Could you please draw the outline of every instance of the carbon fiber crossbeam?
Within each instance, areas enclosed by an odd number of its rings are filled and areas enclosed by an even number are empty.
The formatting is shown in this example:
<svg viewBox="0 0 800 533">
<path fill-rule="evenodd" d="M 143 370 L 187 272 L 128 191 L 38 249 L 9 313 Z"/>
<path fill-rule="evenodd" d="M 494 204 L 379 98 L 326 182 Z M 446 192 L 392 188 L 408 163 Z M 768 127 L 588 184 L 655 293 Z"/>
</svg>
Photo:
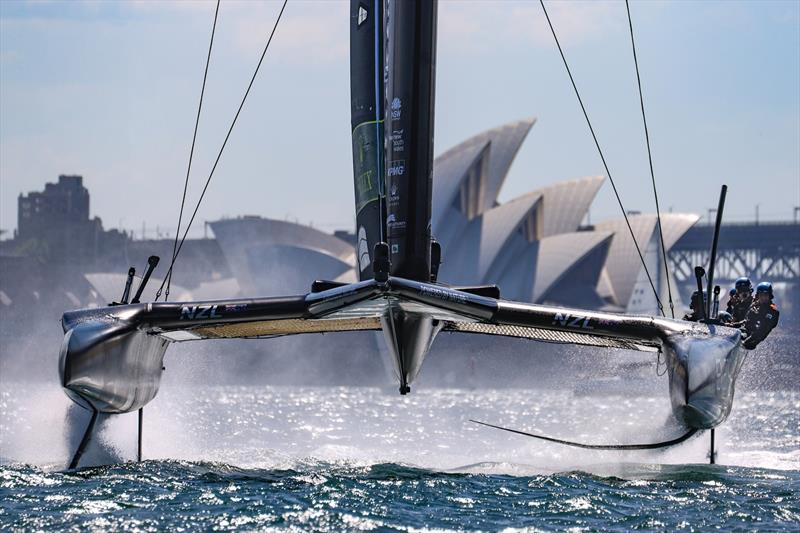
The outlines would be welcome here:
<svg viewBox="0 0 800 533">
<path fill-rule="evenodd" d="M 172 342 L 228 338 L 266 338 L 285 335 L 350 331 L 382 330 L 395 361 L 402 392 L 407 393 L 439 331 L 524 338 L 537 341 L 602 347 L 614 349 L 664 352 L 667 360 L 671 399 L 675 416 L 692 427 L 704 429 L 718 425 L 727 417 L 732 403 L 735 380 L 743 360 L 739 330 L 657 317 L 626 315 L 521 303 L 475 294 L 435 284 L 391 277 L 385 282 L 369 280 L 298 296 L 214 301 L 147 303 L 125 305 L 65 312 L 62 322 L 65 333 L 60 362 L 62 383 L 68 395 L 83 406 L 88 405 L 104 413 L 125 413 L 141 408 L 154 398 L 159 387 L 165 351 Z"/>
</svg>

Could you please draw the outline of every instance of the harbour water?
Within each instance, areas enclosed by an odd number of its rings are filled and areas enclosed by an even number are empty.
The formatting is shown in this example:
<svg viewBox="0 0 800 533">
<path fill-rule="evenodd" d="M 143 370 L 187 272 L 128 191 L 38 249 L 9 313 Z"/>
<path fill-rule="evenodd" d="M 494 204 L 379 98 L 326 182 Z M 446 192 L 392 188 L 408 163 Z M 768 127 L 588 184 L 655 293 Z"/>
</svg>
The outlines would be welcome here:
<svg viewBox="0 0 800 533">
<path fill-rule="evenodd" d="M 191 373 L 190 362 L 174 360 L 157 399 L 144 410 L 143 463 L 132 462 L 136 447 L 136 413 L 104 419 L 79 471 L 64 470 L 88 417 L 51 382 L 3 382 L 0 391 L 0 529 L 207 530 L 292 528 L 298 530 L 495 530 L 510 528 L 598 530 L 603 529 L 722 529 L 796 530 L 800 525 L 800 393 L 795 385 L 767 380 L 782 371 L 753 357 L 744 368 L 731 417 L 717 432 L 718 465 L 708 465 L 709 437 L 705 432 L 676 447 L 659 451 L 618 452 L 578 450 L 482 427 L 468 421 L 476 419 L 553 436 L 593 443 L 651 442 L 673 438 L 684 431 L 671 420 L 665 377 L 657 377 L 654 363 L 620 381 L 605 379 L 581 386 L 525 388 L 417 386 L 409 396 L 399 397 L 395 386 L 204 385 L 174 376 Z"/>
</svg>

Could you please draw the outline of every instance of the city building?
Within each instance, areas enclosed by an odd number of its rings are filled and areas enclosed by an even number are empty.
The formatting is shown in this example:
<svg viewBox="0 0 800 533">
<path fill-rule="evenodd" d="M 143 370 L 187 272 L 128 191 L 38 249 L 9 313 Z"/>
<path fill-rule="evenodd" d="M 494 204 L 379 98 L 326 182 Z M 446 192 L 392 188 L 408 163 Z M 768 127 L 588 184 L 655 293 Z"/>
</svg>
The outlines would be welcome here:
<svg viewBox="0 0 800 533">
<path fill-rule="evenodd" d="M 116 230 L 104 231 L 100 217 L 90 218 L 90 192 L 83 186 L 83 177 L 79 175 L 59 175 L 57 183 L 46 183 L 44 191 L 35 191 L 18 197 L 18 225 L 13 244 L 6 244 L 6 248 L 15 249 L 18 254 L 62 261 L 74 261 L 81 258 L 92 260 L 96 259 L 103 249 L 122 245 L 127 238 L 124 234 Z"/>
</svg>

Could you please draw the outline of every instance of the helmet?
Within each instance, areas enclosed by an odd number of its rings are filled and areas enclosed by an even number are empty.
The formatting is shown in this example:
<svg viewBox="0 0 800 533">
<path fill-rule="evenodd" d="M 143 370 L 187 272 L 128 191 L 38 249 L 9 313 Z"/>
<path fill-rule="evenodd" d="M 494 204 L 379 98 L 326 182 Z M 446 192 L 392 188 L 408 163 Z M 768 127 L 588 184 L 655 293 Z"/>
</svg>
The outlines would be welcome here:
<svg viewBox="0 0 800 533">
<path fill-rule="evenodd" d="M 736 288 L 731 288 L 729 291 L 729 296 L 733 296 L 737 294 Z"/>
<path fill-rule="evenodd" d="M 772 284 L 769 282 L 760 282 L 756 288 L 756 294 L 765 293 L 769 295 L 770 299 L 774 298 Z"/>
<path fill-rule="evenodd" d="M 752 284 L 749 278 L 745 277 L 741 277 L 736 280 L 735 284 L 735 288 L 737 292 L 746 291 L 752 292 L 753 288 Z"/>
<path fill-rule="evenodd" d="M 730 314 L 725 311 L 722 311 L 718 313 L 717 318 L 721 323 L 726 323 L 733 322 L 733 318 L 731 314 Z"/>
</svg>

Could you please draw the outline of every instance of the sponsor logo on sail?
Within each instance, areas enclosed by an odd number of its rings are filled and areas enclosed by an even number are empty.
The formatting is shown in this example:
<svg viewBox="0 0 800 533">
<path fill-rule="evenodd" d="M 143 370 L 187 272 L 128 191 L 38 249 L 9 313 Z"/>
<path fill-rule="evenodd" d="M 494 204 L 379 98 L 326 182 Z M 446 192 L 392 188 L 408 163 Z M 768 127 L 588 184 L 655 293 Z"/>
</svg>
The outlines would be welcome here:
<svg viewBox="0 0 800 533">
<path fill-rule="evenodd" d="M 401 118 L 402 106 L 402 100 L 398 97 L 394 97 L 391 103 L 391 118 L 395 120 Z"/>
<path fill-rule="evenodd" d="M 388 176 L 400 176 L 404 175 L 405 171 L 405 160 L 393 160 L 388 170 Z"/>
<path fill-rule="evenodd" d="M 394 130 L 391 137 L 393 152 L 400 152 L 404 151 L 404 147 L 403 130 Z"/>
</svg>

